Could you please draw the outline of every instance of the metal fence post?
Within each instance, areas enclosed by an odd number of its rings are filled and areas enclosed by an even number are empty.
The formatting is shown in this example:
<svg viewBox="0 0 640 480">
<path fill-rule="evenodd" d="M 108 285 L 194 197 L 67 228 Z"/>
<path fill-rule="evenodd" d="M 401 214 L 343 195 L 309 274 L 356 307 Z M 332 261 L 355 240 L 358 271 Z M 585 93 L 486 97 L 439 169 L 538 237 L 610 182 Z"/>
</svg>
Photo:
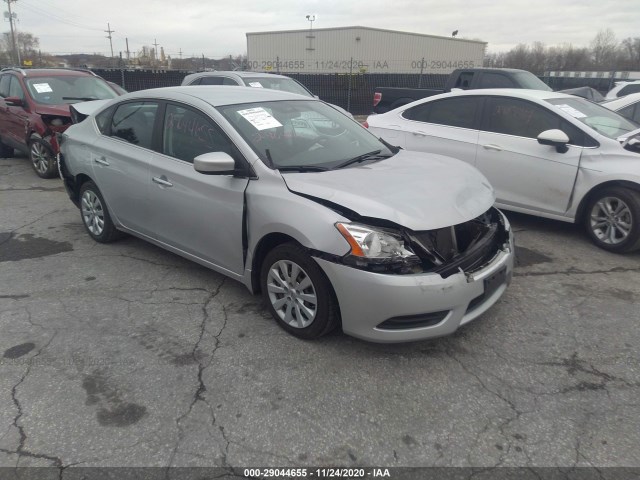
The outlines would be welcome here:
<svg viewBox="0 0 640 480">
<path fill-rule="evenodd" d="M 349 113 L 351 109 L 352 82 L 353 62 L 353 57 L 351 57 L 350 64 L 350 68 L 348 86 L 347 110 Z"/>
<path fill-rule="evenodd" d="M 608 90 L 610 90 L 614 87 L 615 81 L 614 81 L 616 73 L 614 70 L 612 73 L 611 71 L 611 76 L 609 82 Z"/>
<path fill-rule="evenodd" d="M 421 64 L 421 68 L 418 85 L 418 88 L 421 88 L 423 72 L 424 68 L 424 57 L 422 57 Z"/>
<path fill-rule="evenodd" d="M 121 81 L 121 87 L 126 90 L 125 84 L 125 80 L 124 65 L 122 57 L 122 52 L 120 52 L 120 61 Z"/>
</svg>

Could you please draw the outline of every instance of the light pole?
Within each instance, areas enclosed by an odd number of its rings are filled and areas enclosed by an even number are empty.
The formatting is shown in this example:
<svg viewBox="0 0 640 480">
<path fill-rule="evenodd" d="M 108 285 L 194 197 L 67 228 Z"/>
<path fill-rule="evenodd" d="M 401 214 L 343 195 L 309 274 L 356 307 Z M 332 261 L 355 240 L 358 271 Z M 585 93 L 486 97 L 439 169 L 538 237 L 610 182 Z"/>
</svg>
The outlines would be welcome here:
<svg viewBox="0 0 640 480">
<path fill-rule="evenodd" d="M 309 14 L 311 15 L 306 15 L 306 19 L 310 22 L 310 29 L 308 37 L 309 39 L 309 47 L 306 49 L 310 51 L 313 50 L 313 36 L 312 31 L 313 23 L 316 19 L 316 14 Z"/>
<path fill-rule="evenodd" d="M 306 19 L 310 22 L 310 34 L 312 30 L 313 23 L 316 19 L 316 15 L 314 14 L 310 15 L 306 15 Z"/>
</svg>

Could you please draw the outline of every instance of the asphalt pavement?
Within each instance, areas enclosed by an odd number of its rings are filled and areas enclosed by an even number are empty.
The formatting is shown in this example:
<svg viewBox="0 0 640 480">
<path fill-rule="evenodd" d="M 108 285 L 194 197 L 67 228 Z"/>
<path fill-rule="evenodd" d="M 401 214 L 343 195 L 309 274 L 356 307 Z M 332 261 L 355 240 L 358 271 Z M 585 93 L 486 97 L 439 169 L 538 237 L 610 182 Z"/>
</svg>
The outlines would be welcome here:
<svg viewBox="0 0 640 480">
<path fill-rule="evenodd" d="M 251 295 L 243 285 L 131 236 L 108 246 L 93 242 L 83 229 L 78 209 L 70 202 L 59 179 L 41 180 L 33 173 L 26 158 L 0 159 L 0 466 L 314 466 L 640 466 L 640 325 L 640 254 L 614 255 L 595 248 L 577 226 L 518 214 L 508 214 L 516 233 L 518 264 L 512 284 L 501 300 L 485 315 L 446 338 L 396 345 L 371 344 L 337 333 L 311 343 L 289 336 L 274 323 L 259 297 Z"/>
</svg>

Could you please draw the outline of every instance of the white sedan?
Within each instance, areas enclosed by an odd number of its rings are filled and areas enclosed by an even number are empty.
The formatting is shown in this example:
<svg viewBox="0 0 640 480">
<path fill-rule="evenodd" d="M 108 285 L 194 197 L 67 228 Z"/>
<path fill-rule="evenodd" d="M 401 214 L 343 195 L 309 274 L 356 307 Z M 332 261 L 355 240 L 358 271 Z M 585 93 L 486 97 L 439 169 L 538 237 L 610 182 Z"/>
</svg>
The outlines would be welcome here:
<svg viewBox="0 0 640 480">
<path fill-rule="evenodd" d="M 612 100 L 601 103 L 601 105 L 637 123 L 640 123 L 640 93 L 634 93 Z"/>
<path fill-rule="evenodd" d="M 639 125 L 601 106 L 571 95 L 544 91 L 504 89 L 456 92 L 428 97 L 383 114 L 368 117 L 366 125 L 377 135 L 389 143 L 411 150 L 443 154 L 460 159 L 478 168 L 496 189 L 497 207 L 569 222 L 584 223 L 594 243 L 604 249 L 616 252 L 628 252 L 640 248 L 640 134 Z"/>
</svg>

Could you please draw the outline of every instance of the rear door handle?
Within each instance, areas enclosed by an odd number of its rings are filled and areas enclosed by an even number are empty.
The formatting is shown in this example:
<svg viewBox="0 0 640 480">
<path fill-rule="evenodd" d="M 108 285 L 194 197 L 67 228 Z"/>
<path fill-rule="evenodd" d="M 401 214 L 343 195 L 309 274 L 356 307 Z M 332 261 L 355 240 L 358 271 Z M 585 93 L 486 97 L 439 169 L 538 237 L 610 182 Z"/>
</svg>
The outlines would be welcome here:
<svg viewBox="0 0 640 480">
<path fill-rule="evenodd" d="M 494 144 L 486 144 L 482 146 L 484 147 L 483 148 L 487 150 L 501 151 L 503 150 L 502 147 L 499 146 Z"/>
<path fill-rule="evenodd" d="M 160 176 L 162 177 L 154 177 L 153 176 L 152 181 L 160 185 L 167 187 L 171 187 L 174 185 L 173 184 L 169 182 L 167 178 L 164 176 Z"/>
<path fill-rule="evenodd" d="M 412 134 L 416 136 L 425 137 L 428 135 L 425 132 L 421 131 L 413 131 Z"/>
<path fill-rule="evenodd" d="M 94 158 L 94 162 L 104 166 L 109 166 L 109 163 L 103 155 L 102 157 L 97 158 L 99 157 Z"/>
</svg>

